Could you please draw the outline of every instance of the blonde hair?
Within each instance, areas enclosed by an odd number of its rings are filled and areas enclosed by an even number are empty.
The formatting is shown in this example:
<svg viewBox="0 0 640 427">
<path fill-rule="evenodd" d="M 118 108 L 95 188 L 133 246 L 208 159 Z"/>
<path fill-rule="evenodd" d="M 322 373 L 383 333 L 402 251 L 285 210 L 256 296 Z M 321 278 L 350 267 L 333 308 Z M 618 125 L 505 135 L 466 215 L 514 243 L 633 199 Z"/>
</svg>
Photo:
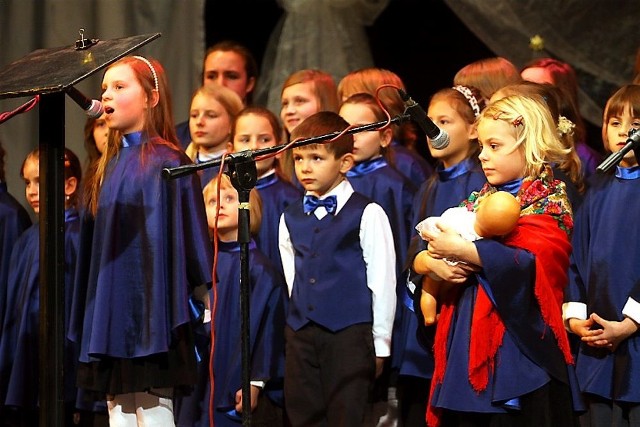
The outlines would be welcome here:
<svg viewBox="0 0 640 427">
<path fill-rule="evenodd" d="M 555 123 L 542 97 L 537 95 L 523 96 L 512 95 L 498 100 L 490 104 L 483 111 L 477 121 L 478 125 L 483 121 L 490 120 L 502 120 L 512 126 L 516 141 L 516 148 L 523 150 L 526 162 L 525 171 L 526 176 L 537 176 L 540 172 L 545 163 L 561 163 L 565 157 L 570 153 L 570 149 L 566 148 L 558 136 Z"/>
<path fill-rule="evenodd" d="M 229 116 L 229 122 L 233 124 L 237 116 L 244 107 L 244 105 L 238 94 L 232 90 L 226 87 L 213 82 L 208 82 L 208 83 L 198 88 L 193 94 L 191 99 L 193 100 L 197 95 L 202 95 L 213 99 L 220 103 Z M 191 160 L 195 160 L 198 152 L 197 146 L 192 141 L 184 151 Z"/>
<path fill-rule="evenodd" d="M 490 99 L 494 92 L 504 86 L 522 81 L 522 79 L 519 71 L 513 63 L 502 57 L 491 57 L 482 59 L 471 63 L 460 69 L 454 76 L 453 83 L 455 85 L 473 86 L 479 89 L 483 97 Z"/>
<path fill-rule="evenodd" d="M 251 236 L 256 236 L 260 230 L 262 219 L 262 201 L 258 191 L 255 187 L 250 190 L 249 197 L 250 231 Z M 212 195 L 216 193 L 218 186 L 218 177 L 216 176 L 207 183 L 202 192 L 205 202 Z M 237 192 L 231 181 L 230 177 L 222 173 L 220 181 L 220 190 L 226 190 L 231 189 Z"/>
</svg>

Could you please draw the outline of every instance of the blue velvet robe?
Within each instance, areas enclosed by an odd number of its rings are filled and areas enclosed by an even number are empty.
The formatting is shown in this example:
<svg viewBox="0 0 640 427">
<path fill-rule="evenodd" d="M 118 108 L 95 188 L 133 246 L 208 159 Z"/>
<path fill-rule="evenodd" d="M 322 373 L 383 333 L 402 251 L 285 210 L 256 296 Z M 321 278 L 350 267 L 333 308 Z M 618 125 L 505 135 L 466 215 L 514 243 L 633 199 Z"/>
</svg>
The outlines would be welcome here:
<svg viewBox="0 0 640 427">
<path fill-rule="evenodd" d="M 37 408 L 38 404 L 39 371 L 40 295 L 40 262 L 39 223 L 35 223 L 23 233 L 15 245 L 11 255 L 11 265 L 8 278 L 9 290 L 7 297 L 7 310 L 0 337 L 0 398 L 3 404 L 31 409 Z M 70 209 L 65 212 L 65 247 L 64 284 L 65 314 L 64 329 L 68 330 L 69 318 L 68 313 L 74 290 L 73 281 L 78 250 L 79 217 L 76 209 Z M 77 361 L 77 344 L 65 339 L 64 346 L 64 402 L 72 402 L 76 401 L 75 372 Z"/>
<path fill-rule="evenodd" d="M 236 392 L 242 388 L 241 367 L 242 354 L 241 348 L 240 273 L 240 245 L 236 242 L 220 242 L 216 275 L 219 280 L 215 288 L 217 295 L 217 305 L 215 315 L 215 338 L 213 371 L 215 376 L 214 385 L 214 422 L 217 427 L 241 425 L 241 414 L 234 412 Z M 286 285 L 283 277 L 252 241 L 249 247 L 250 305 L 250 380 L 275 381 L 281 380 L 284 375 L 284 296 L 286 292 Z M 176 407 L 176 421 L 178 426 L 209 426 L 209 410 L 210 388 L 208 368 L 210 360 L 208 352 L 199 365 L 199 384 L 191 395 L 179 398 Z M 213 289 L 210 299 L 213 303 Z M 206 331 L 210 333 L 210 323 Z"/>
<path fill-rule="evenodd" d="M 403 292 L 400 296 L 402 303 L 398 308 L 403 311 L 402 319 L 394 328 L 392 365 L 399 370 L 400 375 L 414 376 L 428 379 L 432 377 L 434 362 L 431 348 L 432 344 L 425 336 L 424 331 L 418 327 L 418 322 L 422 320 L 419 305 L 419 298 L 421 294 L 421 275 L 409 278 L 417 288 L 416 292 L 407 286 L 407 276 L 402 280 Z M 477 160 L 473 159 L 467 159 L 448 169 L 444 169 L 440 166 L 436 170 L 437 178 L 424 183 L 415 197 L 413 208 L 413 225 L 430 216 L 440 216 L 446 209 L 459 205 L 471 192 L 479 190 L 486 183 L 486 178 Z M 426 242 L 414 231 L 412 241 L 414 248 L 408 257 L 412 260 L 419 251 L 426 249 Z"/>
<path fill-rule="evenodd" d="M 6 183 L 0 181 L 0 325 L 2 325 L 4 317 L 7 289 L 7 278 L 11 253 L 13 246 L 19 237 L 31 224 L 31 220 L 25 208 L 8 192 Z"/>
<path fill-rule="evenodd" d="M 196 286 L 211 284 L 212 255 L 200 182 L 196 174 L 166 181 L 161 175 L 162 169 L 191 163 L 184 153 L 167 145 L 158 144 L 148 141 L 138 132 L 123 137 L 123 148 L 108 164 L 100 195 L 95 219 L 87 217 L 81 231 L 83 250 L 79 255 L 76 282 L 86 288 L 86 298 L 74 301 L 71 337 L 81 341 L 80 361 L 87 363 L 105 358 L 122 359 L 142 358 L 167 352 L 175 343 L 177 328 L 190 324 L 189 297 Z"/>
<path fill-rule="evenodd" d="M 604 319 L 615 321 L 623 320 L 622 310 L 629 297 L 640 303 L 640 264 L 637 259 L 639 228 L 633 217 L 640 211 L 640 167 L 626 169 L 618 168 L 617 173 L 625 179 L 611 175 L 593 175 L 583 203 L 576 216 L 573 238 L 573 250 L 569 274 L 570 282 L 565 298 L 566 302 L 579 302 L 587 305 L 587 314 L 596 313 Z M 636 333 L 620 343 L 614 352 L 604 349 L 597 349 L 580 343 L 576 361 L 576 371 L 580 387 L 583 392 L 620 403 L 625 402 L 640 404 L 640 383 L 637 379 L 640 374 L 640 334 Z"/>
</svg>

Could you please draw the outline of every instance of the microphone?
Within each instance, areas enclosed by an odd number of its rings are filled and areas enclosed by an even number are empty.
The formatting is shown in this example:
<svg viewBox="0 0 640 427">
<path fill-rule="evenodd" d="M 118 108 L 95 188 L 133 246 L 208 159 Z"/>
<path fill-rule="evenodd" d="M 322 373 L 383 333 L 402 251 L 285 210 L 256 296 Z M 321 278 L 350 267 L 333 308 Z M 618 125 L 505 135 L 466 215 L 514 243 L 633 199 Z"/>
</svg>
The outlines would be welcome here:
<svg viewBox="0 0 640 427">
<path fill-rule="evenodd" d="M 443 130 L 433 123 L 424 110 L 405 92 L 401 89 L 397 89 L 399 94 L 403 100 L 405 105 L 405 114 L 409 114 L 412 120 L 415 121 L 428 137 L 433 148 L 438 150 L 446 148 L 449 144 L 449 135 Z"/>
<path fill-rule="evenodd" d="M 73 86 L 69 86 L 66 90 L 67 94 L 83 109 L 88 116 L 92 118 L 96 118 L 100 117 L 104 113 L 104 109 L 101 102 L 97 100 L 88 98 L 79 91 Z"/>
<path fill-rule="evenodd" d="M 640 146 L 640 132 L 637 128 L 633 128 L 628 131 L 628 138 L 625 145 L 618 151 L 608 156 L 596 169 L 597 172 L 605 172 L 620 162 L 626 154 L 629 151 L 633 149 L 637 156 Z"/>
</svg>

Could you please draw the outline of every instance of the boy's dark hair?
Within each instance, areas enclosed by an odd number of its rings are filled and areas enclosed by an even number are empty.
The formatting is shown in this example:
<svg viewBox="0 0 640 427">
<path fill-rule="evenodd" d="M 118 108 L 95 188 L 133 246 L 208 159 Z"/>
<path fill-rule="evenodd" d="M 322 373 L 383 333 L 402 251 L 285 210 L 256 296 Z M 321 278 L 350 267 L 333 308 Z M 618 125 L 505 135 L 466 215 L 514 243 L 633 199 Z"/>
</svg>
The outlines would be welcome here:
<svg viewBox="0 0 640 427">
<path fill-rule="evenodd" d="M 294 128 L 291 134 L 291 140 L 311 138 L 345 130 L 350 125 L 339 114 L 329 111 L 321 111 L 308 117 Z M 333 141 L 315 144 L 311 144 L 299 147 L 300 149 L 311 148 L 315 148 L 319 145 L 324 145 L 327 151 L 334 154 L 334 158 L 339 158 L 353 151 L 353 141 L 354 139 L 352 134 L 344 134 Z"/>
</svg>

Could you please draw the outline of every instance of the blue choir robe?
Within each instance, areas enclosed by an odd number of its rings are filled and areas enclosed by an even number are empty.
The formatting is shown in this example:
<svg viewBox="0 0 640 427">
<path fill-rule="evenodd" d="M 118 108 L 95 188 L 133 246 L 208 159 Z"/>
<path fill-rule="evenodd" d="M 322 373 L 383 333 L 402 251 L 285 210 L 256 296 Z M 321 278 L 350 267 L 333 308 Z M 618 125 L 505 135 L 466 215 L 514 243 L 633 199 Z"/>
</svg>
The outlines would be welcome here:
<svg viewBox="0 0 640 427">
<path fill-rule="evenodd" d="M 398 275 L 402 272 L 408 248 L 411 231 L 412 206 L 415 195 L 415 189 L 407 179 L 390 166 L 383 157 L 379 157 L 360 163 L 347 172 L 346 176 L 355 191 L 366 196 L 381 206 L 387 215 L 394 238 L 394 246 L 396 253 L 396 271 Z"/>
<path fill-rule="evenodd" d="M 406 177 L 416 191 L 433 173 L 433 168 L 426 159 L 416 152 L 404 146 L 395 140 L 393 140 L 390 146 L 392 161 L 392 166 L 401 174 Z"/>
<path fill-rule="evenodd" d="M 7 279 L 10 257 L 13 246 L 19 237 L 31 224 L 31 220 L 25 208 L 8 192 L 6 183 L 0 181 L 0 326 L 3 323 L 7 290 Z"/>
<path fill-rule="evenodd" d="M 235 393 L 242 388 L 241 365 L 242 356 L 241 347 L 240 276 L 240 245 L 236 242 L 219 242 L 216 277 L 219 281 L 211 292 L 212 303 L 214 288 L 217 295 L 217 301 L 214 318 L 215 332 L 214 361 L 213 365 L 214 381 L 214 422 L 217 427 L 241 425 L 242 418 L 240 413 L 235 412 Z M 285 299 L 286 285 L 282 275 L 257 247 L 255 241 L 249 243 L 250 307 L 249 321 L 250 339 L 250 380 L 255 381 L 281 381 L 284 376 L 284 337 Z M 199 364 L 199 374 L 200 382 L 191 395 L 179 398 L 177 403 L 176 422 L 178 426 L 209 426 L 209 411 L 210 387 L 208 370 L 210 358 L 207 352 Z"/>
<path fill-rule="evenodd" d="M 258 179 L 256 186 L 262 201 L 262 220 L 259 233 L 256 237 L 256 243 L 261 250 L 273 264 L 282 272 L 282 267 L 278 244 L 278 230 L 280 217 L 286 207 L 293 202 L 298 201 L 302 196 L 302 191 L 298 188 L 279 177 L 276 172 Z"/>
<path fill-rule="evenodd" d="M 11 257 L 11 266 L 8 280 L 10 284 L 7 301 L 8 308 L 0 337 L 0 397 L 5 405 L 34 409 L 38 407 L 39 368 L 40 282 L 40 262 L 39 223 L 35 223 L 24 232 L 14 247 Z M 69 317 L 68 312 L 74 291 L 73 281 L 78 250 L 79 219 L 77 211 L 72 208 L 65 212 L 64 270 L 65 332 L 68 328 Z M 75 373 L 78 352 L 75 343 L 64 339 L 64 401 L 72 403 L 76 400 Z"/>
<path fill-rule="evenodd" d="M 640 264 L 638 260 L 638 224 L 633 219 L 635 214 L 640 211 L 640 167 L 616 169 L 616 174 L 598 175 L 591 176 L 590 185 L 582 205 L 576 215 L 572 244 L 573 248 L 569 273 L 570 282 L 564 301 L 586 304 L 586 314 L 596 313 L 606 320 L 623 321 L 622 311 L 629 298 L 640 302 Z M 620 403 L 625 402 L 640 403 L 640 381 L 635 380 L 640 373 L 640 336 L 637 332 L 621 342 L 613 353 L 608 349 L 599 349 L 580 344 L 576 360 L 576 371 L 580 387 L 583 392 Z"/>
<path fill-rule="evenodd" d="M 432 378 L 434 362 L 432 351 L 432 344 L 417 323 L 422 320 L 419 304 L 419 300 L 421 293 L 421 274 L 410 278 L 407 271 L 402 280 L 403 292 L 399 297 L 402 302 L 398 308 L 404 312 L 399 323 L 395 325 L 393 338 L 394 342 L 392 365 L 398 368 L 400 374 L 428 379 Z M 414 200 L 412 225 L 416 224 L 429 216 L 439 216 L 448 208 L 458 206 L 471 192 L 480 190 L 486 182 L 486 178 L 477 159 L 467 159 L 445 170 L 442 166 L 436 168 L 436 175 L 421 186 Z M 415 249 L 407 255 L 411 261 L 418 251 L 426 249 L 426 242 L 415 231 L 411 239 Z"/>
<path fill-rule="evenodd" d="M 176 331 L 179 327 L 190 325 L 189 297 L 196 286 L 211 284 L 212 255 L 200 182 L 196 174 L 170 180 L 162 178 L 161 170 L 192 163 L 183 152 L 169 146 L 145 140 L 140 132 L 123 136 L 123 147 L 107 166 L 95 218 L 88 216 L 82 221 L 81 238 L 82 249 L 79 255 L 76 283 L 83 286 L 86 296 L 74 300 L 70 337 L 81 342 L 80 361 L 84 363 L 98 361 L 102 358 L 123 359 L 141 358 L 166 353 L 175 345 Z M 182 385 L 180 378 L 173 377 L 174 385 Z M 193 352 L 193 367 L 197 356 Z"/>
</svg>

